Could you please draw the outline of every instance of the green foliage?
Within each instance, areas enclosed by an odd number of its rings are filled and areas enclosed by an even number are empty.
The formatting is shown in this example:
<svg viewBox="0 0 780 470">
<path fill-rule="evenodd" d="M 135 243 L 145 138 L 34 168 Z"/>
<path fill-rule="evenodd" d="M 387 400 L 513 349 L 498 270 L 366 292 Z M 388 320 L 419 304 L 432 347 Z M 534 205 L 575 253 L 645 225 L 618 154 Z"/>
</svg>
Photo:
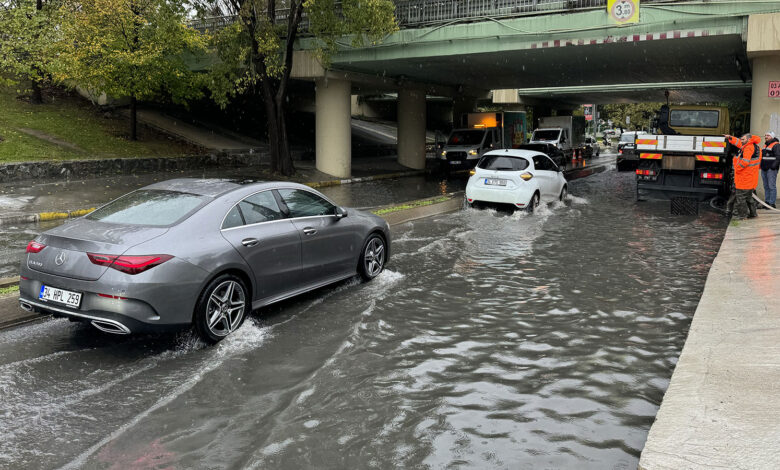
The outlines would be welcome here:
<svg viewBox="0 0 780 470">
<path fill-rule="evenodd" d="M 614 127 L 622 127 L 629 130 L 646 130 L 649 126 L 652 119 L 664 103 L 658 102 L 643 102 L 641 103 L 630 103 L 608 104 L 599 107 L 600 118 L 605 120 L 612 119 Z M 626 125 L 625 120 L 626 116 L 630 116 L 630 123 Z"/>
<path fill-rule="evenodd" d="M 44 80 L 56 57 L 56 50 L 60 37 L 60 30 L 56 27 L 59 23 L 59 2 L 50 1 L 44 2 L 42 10 L 36 10 L 36 0 L 14 0 L 0 4 L 0 85 L 12 85 L 26 88 L 28 80 Z M 27 91 L 21 87 L 19 91 Z"/>
<path fill-rule="evenodd" d="M 74 160 L 78 159 L 177 156 L 200 153 L 200 149 L 147 129 L 142 129 L 142 141 L 131 141 L 123 137 L 126 133 L 126 123 L 122 118 L 106 117 L 93 106 L 79 97 L 63 96 L 56 94 L 51 98 L 51 103 L 37 106 L 16 98 L 17 88 L 0 88 L 0 164 L 13 162 Z M 70 147 L 62 146 L 19 130 L 30 129 L 68 143 Z"/>
<path fill-rule="evenodd" d="M 6 287 L 0 287 L 0 296 L 7 295 L 14 293 L 18 293 L 19 289 L 19 285 L 17 284 L 18 285 L 14 285 Z"/>
<path fill-rule="evenodd" d="M 225 107 L 231 98 L 251 90 L 263 80 L 284 80 L 286 69 L 286 49 L 288 36 L 294 42 L 299 31 L 288 32 L 288 21 L 272 19 L 267 16 L 267 2 L 263 0 L 234 0 L 227 3 L 233 6 L 231 13 L 240 16 L 238 21 L 216 32 L 212 38 L 212 43 L 220 60 L 212 66 L 209 86 L 214 101 Z M 394 3 L 390 0 L 345 0 L 339 3 L 335 0 L 293 0 L 284 4 L 292 11 L 303 1 L 302 9 L 309 22 L 308 32 L 318 41 L 317 56 L 324 65 L 328 66 L 331 55 L 343 45 L 338 40 L 347 37 L 352 48 L 376 44 L 388 34 L 398 29 L 394 14 Z M 198 2 L 202 9 L 213 14 L 215 0 Z"/>
<path fill-rule="evenodd" d="M 112 96 L 133 96 L 139 99 L 169 98 L 178 103 L 201 95 L 202 77 L 191 72 L 184 59 L 188 56 L 204 54 L 206 45 L 205 39 L 186 24 L 186 11 L 180 2 L 169 0 L 99 0 L 81 1 L 73 0 L 68 3 L 67 13 L 62 27 L 67 41 L 62 41 L 62 51 L 53 75 L 60 81 L 69 81 L 91 90 L 104 92 Z"/>
</svg>

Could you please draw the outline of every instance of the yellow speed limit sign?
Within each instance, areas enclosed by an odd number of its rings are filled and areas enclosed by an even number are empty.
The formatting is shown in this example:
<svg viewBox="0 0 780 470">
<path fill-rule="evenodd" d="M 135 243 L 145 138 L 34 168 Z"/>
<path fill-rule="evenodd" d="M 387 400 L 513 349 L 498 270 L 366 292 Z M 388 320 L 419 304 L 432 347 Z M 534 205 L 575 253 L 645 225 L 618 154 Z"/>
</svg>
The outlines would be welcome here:
<svg viewBox="0 0 780 470">
<path fill-rule="evenodd" d="M 639 21 L 639 6 L 640 0 L 608 0 L 607 5 L 608 14 L 612 22 L 619 25 L 638 23 Z"/>
</svg>

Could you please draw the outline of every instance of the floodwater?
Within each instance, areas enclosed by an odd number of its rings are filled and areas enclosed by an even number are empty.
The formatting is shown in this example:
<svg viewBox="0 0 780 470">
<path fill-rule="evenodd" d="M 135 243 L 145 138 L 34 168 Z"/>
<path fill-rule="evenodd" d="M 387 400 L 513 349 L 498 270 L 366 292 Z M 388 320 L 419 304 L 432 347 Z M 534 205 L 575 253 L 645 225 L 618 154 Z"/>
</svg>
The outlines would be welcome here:
<svg viewBox="0 0 780 470">
<path fill-rule="evenodd" d="M 236 334 L 214 347 L 206 347 L 187 334 L 172 336 L 115 337 L 63 320 L 52 320 L 0 333 L 0 468 L 512 468 L 634 468 L 682 346 L 709 269 L 727 225 L 715 212 L 693 217 L 670 216 L 668 204 L 634 203 L 633 175 L 609 171 L 570 183 L 571 198 L 528 215 L 469 210 L 396 226 L 389 268 L 370 284 L 348 281 L 254 313 Z"/>
<path fill-rule="evenodd" d="M 367 209 L 464 190 L 469 175 L 462 174 L 446 179 L 423 176 L 387 179 L 321 188 L 319 190 L 337 204 L 362 209 Z M 122 184 L 95 185 L 93 180 L 46 184 L 47 194 L 35 196 L 33 189 L 12 198 L 0 195 L 0 211 L 18 209 L 35 200 L 33 211 L 81 207 L 89 206 L 98 207 L 121 195 L 153 182 L 150 175 L 148 178 L 117 177 L 116 180 Z M 62 224 L 65 220 L 56 220 L 30 224 L 0 225 L 0 278 L 14 275 L 18 275 L 20 262 L 24 254 L 27 243 L 44 231 Z M 65 202 L 54 202 L 59 199 Z M 227 176 L 237 176 L 231 173 Z"/>
</svg>

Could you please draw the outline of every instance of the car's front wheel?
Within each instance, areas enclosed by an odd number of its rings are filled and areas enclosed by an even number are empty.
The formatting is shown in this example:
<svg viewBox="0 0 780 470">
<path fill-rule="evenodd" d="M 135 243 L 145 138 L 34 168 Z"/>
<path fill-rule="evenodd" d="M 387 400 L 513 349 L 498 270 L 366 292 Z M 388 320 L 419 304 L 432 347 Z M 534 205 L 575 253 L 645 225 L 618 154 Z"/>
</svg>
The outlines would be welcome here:
<svg viewBox="0 0 780 470">
<path fill-rule="evenodd" d="M 359 266 L 359 272 L 362 278 L 366 281 L 371 280 L 380 274 L 384 268 L 387 257 L 386 243 L 382 237 L 374 232 L 366 241 L 360 257 Z"/>
<path fill-rule="evenodd" d="M 239 328 L 244 321 L 248 307 L 247 290 L 242 280 L 231 274 L 223 274 L 209 283 L 202 293 L 197 303 L 193 321 L 195 329 L 202 339 L 210 343 L 217 343 Z"/>
</svg>

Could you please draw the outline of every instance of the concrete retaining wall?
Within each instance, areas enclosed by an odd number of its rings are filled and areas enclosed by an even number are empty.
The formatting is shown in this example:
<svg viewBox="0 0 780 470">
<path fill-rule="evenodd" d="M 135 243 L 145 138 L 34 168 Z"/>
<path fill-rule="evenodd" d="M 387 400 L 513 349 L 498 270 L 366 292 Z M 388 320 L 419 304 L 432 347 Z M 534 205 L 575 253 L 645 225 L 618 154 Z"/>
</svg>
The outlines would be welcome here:
<svg viewBox="0 0 780 470">
<path fill-rule="evenodd" d="M 216 154 L 180 157 L 123 158 L 92 160 L 80 160 L 56 162 L 30 162 L 0 165 L 0 183 L 45 178 L 103 176 L 121 174 L 132 174 L 142 172 L 169 171 L 231 166 L 235 167 L 254 166 L 269 161 L 269 154 L 265 152 L 240 153 L 226 152 L 214 153 Z"/>
</svg>

